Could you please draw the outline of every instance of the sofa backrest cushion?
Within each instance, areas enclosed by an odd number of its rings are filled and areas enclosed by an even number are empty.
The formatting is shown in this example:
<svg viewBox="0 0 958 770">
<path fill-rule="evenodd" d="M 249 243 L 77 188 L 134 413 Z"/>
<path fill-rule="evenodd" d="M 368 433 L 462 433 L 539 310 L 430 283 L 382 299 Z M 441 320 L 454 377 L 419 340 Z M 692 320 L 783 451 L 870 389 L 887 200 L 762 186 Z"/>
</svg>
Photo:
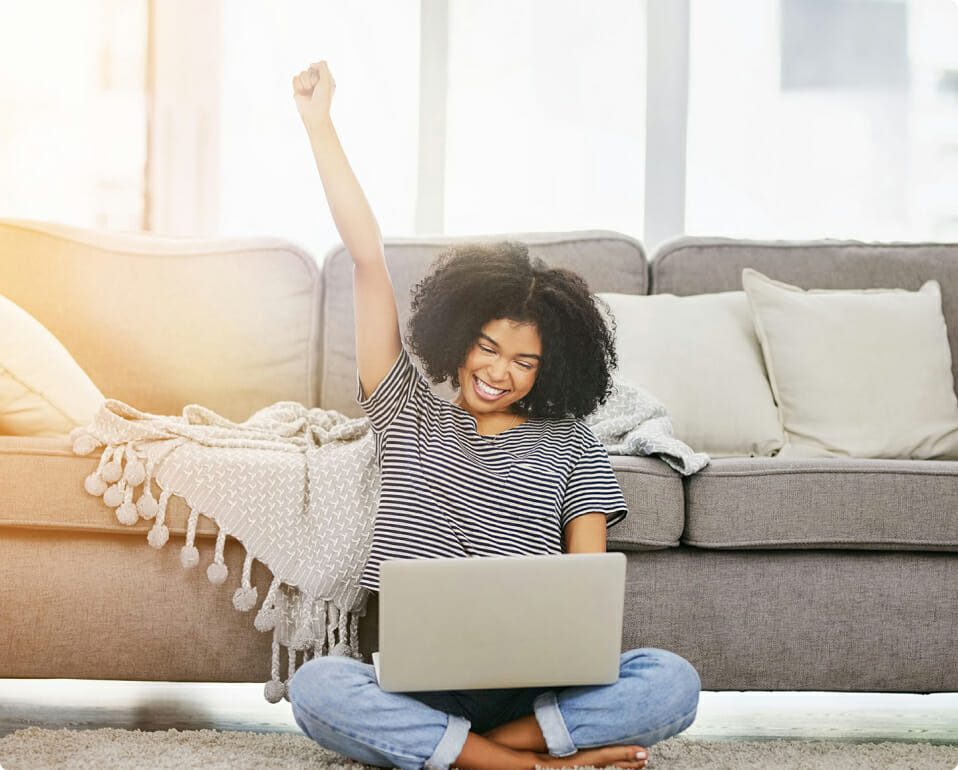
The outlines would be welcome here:
<svg viewBox="0 0 958 770">
<path fill-rule="evenodd" d="M 742 290 L 742 269 L 750 267 L 774 279 L 806 289 L 845 289 L 898 288 L 917 291 L 925 281 L 935 279 L 941 285 L 942 309 L 948 329 L 953 375 L 958 391 L 958 244 L 912 243 L 872 243 L 832 240 L 810 241 L 763 241 L 685 236 L 664 243 L 657 248 L 650 262 L 650 292 L 683 295 Z"/>
<path fill-rule="evenodd" d="M 177 416 L 187 404 L 197 403 L 235 421 L 243 421 L 258 409 L 284 399 L 317 406 L 320 361 L 319 336 L 321 273 L 313 257 L 287 241 L 271 238 L 179 238 L 97 231 L 37 222 L 0 220 L 0 292 L 32 315 L 58 339 L 106 397 L 121 400 L 145 412 Z"/>
<path fill-rule="evenodd" d="M 384 243 L 386 259 L 399 309 L 400 324 L 404 335 L 410 309 L 411 291 L 426 274 L 436 257 L 446 248 L 462 242 L 516 240 L 527 244 L 531 255 L 543 259 L 548 265 L 574 270 L 585 278 L 593 292 L 612 292 L 643 294 L 647 292 L 647 262 L 641 244 L 631 237 L 612 231 L 581 231 L 560 233 L 515 233 L 499 235 L 386 239 Z M 357 384 L 352 284 L 353 264 L 345 247 L 339 246 L 326 255 L 323 265 L 323 347 L 324 353 L 322 407 L 358 417 L 362 413 L 356 401 Z M 452 393 L 448 386 L 437 386 L 436 391 L 448 398 Z"/>
</svg>

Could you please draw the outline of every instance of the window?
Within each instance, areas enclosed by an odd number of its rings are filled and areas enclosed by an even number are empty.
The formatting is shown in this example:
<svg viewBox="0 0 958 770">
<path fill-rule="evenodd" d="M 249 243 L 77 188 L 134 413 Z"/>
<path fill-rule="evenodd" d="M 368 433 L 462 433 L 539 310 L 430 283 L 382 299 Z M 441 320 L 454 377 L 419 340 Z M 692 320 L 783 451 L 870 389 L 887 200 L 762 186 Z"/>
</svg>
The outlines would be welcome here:
<svg viewBox="0 0 958 770">
<path fill-rule="evenodd" d="M 45 220 L 85 226 L 137 231 L 143 225 L 146 153 L 146 122 L 147 0 L 33 0 L 9 5 L 0 24 L 0 209 L 3 217 Z"/>
<path fill-rule="evenodd" d="M 338 82 L 332 113 L 348 156 L 386 236 L 610 228 L 650 241 L 682 233 L 760 238 L 848 237 L 869 240 L 958 240 L 958 3 L 953 0 L 705 0 L 607 0 L 593 4 L 572 0 L 227 0 L 198 4 L 184 0 L 37 0 L 10 6 L 0 24 L 0 206 L 1 216 L 43 219 L 85 226 L 191 235 L 277 235 L 298 241 L 319 258 L 339 241 L 291 94 L 291 77 L 313 61 L 328 59 Z M 645 64 L 651 39 L 654 65 Z"/>
<path fill-rule="evenodd" d="M 742 0 L 691 0 L 686 231 L 693 234 L 767 238 L 847 237 L 868 240 L 958 240 L 958 64 L 958 4 L 950 0 Z"/>
<path fill-rule="evenodd" d="M 386 236 L 410 234 L 414 231 L 417 175 L 417 130 L 419 114 L 419 0 L 361 2 L 343 0 L 232 0 L 221 4 L 221 57 L 219 185 L 219 232 L 230 235 L 280 235 L 300 243 L 319 259 L 340 240 L 329 212 L 308 140 L 292 97 L 292 77 L 313 62 L 327 59 L 337 83 L 331 114 L 351 164 Z"/>
<path fill-rule="evenodd" d="M 634 0 L 607 0 L 601 3 L 584 3 L 573 0 L 488 1 L 454 0 L 450 3 L 445 229 L 453 234 L 610 228 L 640 237 L 643 226 L 645 121 L 645 3 Z"/>
<path fill-rule="evenodd" d="M 340 240 L 325 207 L 321 184 L 291 96 L 290 78 L 312 61 L 327 58 L 338 82 L 332 113 L 345 150 L 386 236 L 415 235 L 419 163 L 429 162 L 445 168 L 438 183 L 437 216 L 427 216 L 427 231 L 463 234 L 608 227 L 639 235 L 642 227 L 644 134 L 644 3 L 622 0 L 591 4 L 537 0 L 529 2 L 453 0 L 444 6 L 410 0 L 391 2 L 233 0 L 222 5 L 222 75 L 219 227 L 224 234 L 279 233 L 298 240 L 320 256 Z M 420 109 L 445 111 L 445 145 L 419 147 Z M 431 47 L 420 53 L 421 12 L 441 13 L 442 61 Z M 447 87 L 420 104 L 421 66 L 447 68 Z M 422 158 L 419 151 L 440 153 L 440 158 Z"/>
</svg>

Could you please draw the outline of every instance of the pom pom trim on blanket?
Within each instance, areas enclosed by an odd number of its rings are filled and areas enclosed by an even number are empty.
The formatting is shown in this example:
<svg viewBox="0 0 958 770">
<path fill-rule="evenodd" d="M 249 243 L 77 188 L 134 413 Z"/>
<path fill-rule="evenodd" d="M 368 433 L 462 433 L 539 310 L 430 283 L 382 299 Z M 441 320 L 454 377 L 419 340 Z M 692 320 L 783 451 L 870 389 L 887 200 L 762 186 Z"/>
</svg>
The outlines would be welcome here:
<svg viewBox="0 0 958 770">
<path fill-rule="evenodd" d="M 199 515 L 206 515 L 217 527 L 217 539 L 205 576 L 214 585 L 223 585 L 230 576 L 223 556 L 228 535 L 245 547 L 245 557 L 239 585 L 232 594 L 233 608 L 244 613 L 254 610 L 260 597 L 250 578 L 254 559 L 262 562 L 274 576 L 252 625 L 260 632 L 273 632 L 270 678 L 263 691 L 267 701 L 288 700 L 288 687 L 299 663 L 326 654 L 361 658 L 358 627 L 370 593 L 358 583 L 370 547 L 378 482 L 373 436 L 365 419 L 351 420 L 340 414 L 283 401 L 260 411 L 239 425 L 195 405 L 186 408 L 182 417 L 163 417 L 140 412 L 123 403 L 108 398 L 89 427 L 75 429 L 70 436 L 75 454 L 87 455 L 104 446 L 97 469 L 84 480 L 84 489 L 113 509 L 119 522 L 130 527 L 143 519 L 155 522 L 146 537 L 150 546 L 160 550 L 171 538 L 165 515 L 172 495 L 183 498 L 190 510 L 185 541 L 179 552 L 184 569 L 196 568 L 201 562 L 195 539 Z M 282 673 L 282 657 L 286 658 L 285 679 Z"/>
</svg>

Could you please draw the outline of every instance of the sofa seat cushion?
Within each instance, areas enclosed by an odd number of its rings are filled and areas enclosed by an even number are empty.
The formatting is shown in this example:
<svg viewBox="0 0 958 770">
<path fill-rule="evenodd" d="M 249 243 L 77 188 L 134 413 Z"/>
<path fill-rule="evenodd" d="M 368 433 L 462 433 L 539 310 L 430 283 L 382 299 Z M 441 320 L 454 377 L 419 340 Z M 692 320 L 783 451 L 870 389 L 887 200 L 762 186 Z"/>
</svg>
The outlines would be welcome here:
<svg viewBox="0 0 958 770">
<path fill-rule="evenodd" d="M 684 527 L 684 492 L 681 476 L 662 460 L 650 457 L 612 456 L 611 463 L 627 503 L 628 511 L 626 518 L 607 532 L 607 547 L 621 550 L 653 550 L 678 546 Z"/>
<path fill-rule="evenodd" d="M 810 548 L 887 549 L 919 551 L 958 550 L 958 461 L 779 458 L 716 458 L 709 466 L 686 480 L 686 525 L 682 543 L 703 548 Z"/>
<path fill-rule="evenodd" d="M 117 522 L 114 511 L 84 489 L 84 479 L 96 469 L 99 459 L 98 453 L 83 457 L 73 454 L 68 437 L 26 437 L 0 436 L 0 463 L 5 471 L 0 474 L 0 526 L 40 530 L 61 530 L 140 535 L 144 540 L 154 522 L 141 520 L 131 527 Z M 677 546 L 683 529 L 684 516 L 682 477 L 660 460 L 644 457 L 612 457 L 612 464 L 628 505 L 629 515 L 607 532 L 609 545 L 626 550 L 646 550 Z M 190 511 L 185 501 L 173 495 L 169 500 L 165 522 L 173 536 L 185 536 Z M 208 518 L 199 516 L 196 537 L 216 537 L 218 529 Z M 154 496 L 159 497 L 159 488 L 154 484 Z"/>
<path fill-rule="evenodd" d="M 86 457 L 74 455 L 68 437 L 28 437 L 0 436 L 0 519 L 0 527 L 15 527 L 40 530 L 64 530 L 139 535 L 144 541 L 154 522 L 142 519 L 133 526 L 121 525 L 114 512 L 101 498 L 88 494 L 84 488 L 85 477 L 96 470 L 100 457 L 98 452 Z M 187 504 L 181 498 L 172 496 L 167 506 L 165 522 L 171 534 L 185 536 L 190 512 Z M 219 529 L 208 519 L 200 515 L 197 525 L 197 537 L 215 537 Z M 153 483 L 154 496 L 159 498 L 159 487 Z"/>
</svg>

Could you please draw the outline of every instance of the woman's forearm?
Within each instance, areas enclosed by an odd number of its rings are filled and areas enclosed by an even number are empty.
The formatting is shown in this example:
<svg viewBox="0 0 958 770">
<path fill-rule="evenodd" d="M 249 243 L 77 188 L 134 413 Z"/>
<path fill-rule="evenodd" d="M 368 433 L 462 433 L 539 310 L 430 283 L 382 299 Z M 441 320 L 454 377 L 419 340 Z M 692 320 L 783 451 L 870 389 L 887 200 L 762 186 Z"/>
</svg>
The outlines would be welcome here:
<svg viewBox="0 0 958 770">
<path fill-rule="evenodd" d="M 381 231 L 371 208 L 349 163 L 331 120 L 323 120 L 308 126 L 307 131 L 330 211 L 342 241 L 356 264 L 360 266 L 372 260 L 383 261 L 383 247 Z"/>
</svg>

